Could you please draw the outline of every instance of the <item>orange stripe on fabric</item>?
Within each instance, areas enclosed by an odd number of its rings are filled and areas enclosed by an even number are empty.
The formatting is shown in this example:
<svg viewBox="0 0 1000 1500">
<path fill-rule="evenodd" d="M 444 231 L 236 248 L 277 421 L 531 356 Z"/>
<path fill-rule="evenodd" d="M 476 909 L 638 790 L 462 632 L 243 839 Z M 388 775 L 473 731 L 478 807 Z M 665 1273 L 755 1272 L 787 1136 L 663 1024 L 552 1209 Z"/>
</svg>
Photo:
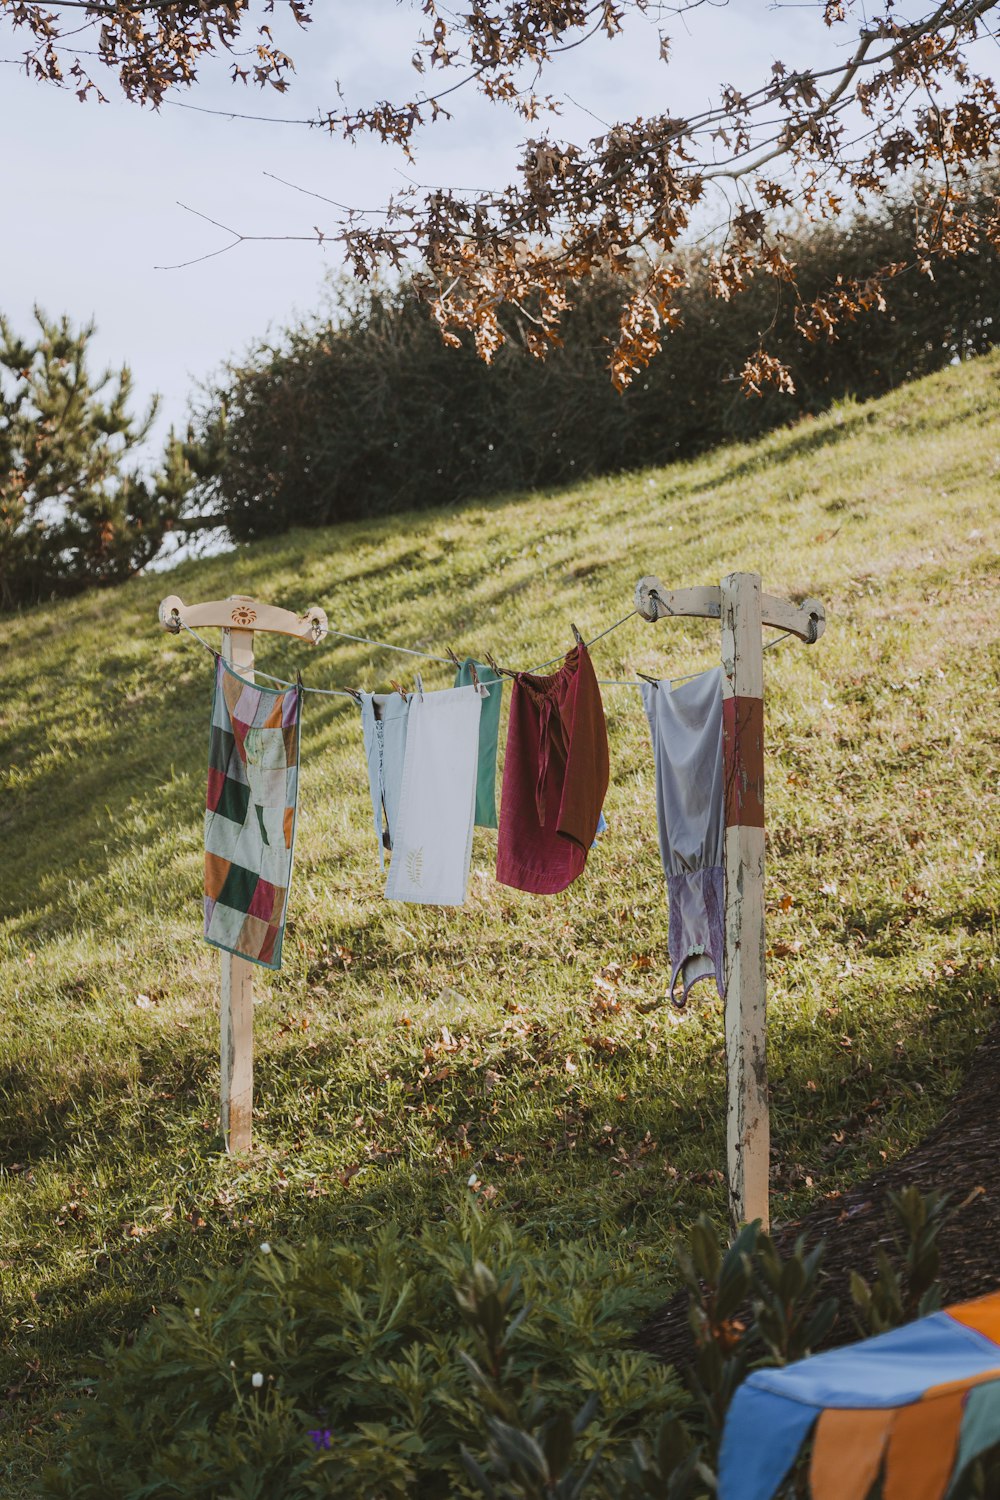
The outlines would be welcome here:
<svg viewBox="0 0 1000 1500">
<path fill-rule="evenodd" d="M 947 1315 L 957 1322 L 982 1334 L 1000 1345 L 1000 1291 L 946 1309 Z"/>
<path fill-rule="evenodd" d="M 890 1430 L 898 1412 L 896 1408 L 880 1409 L 825 1409 L 817 1425 L 810 1470 L 810 1493 L 813 1500 L 865 1500 L 879 1473 Z"/>
<path fill-rule="evenodd" d="M 1000 1381 L 1000 1365 L 994 1369 L 947 1383 L 927 1388 L 920 1399 L 926 1401 L 946 1396 L 954 1392 L 967 1392 L 976 1386 L 991 1382 Z"/>
<path fill-rule="evenodd" d="M 899 1409 L 890 1434 L 885 1469 L 883 1500 L 943 1500 L 951 1478 L 968 1386 L 967 1382 L 945 1394 L 929 1397 Z"/>
</svg>

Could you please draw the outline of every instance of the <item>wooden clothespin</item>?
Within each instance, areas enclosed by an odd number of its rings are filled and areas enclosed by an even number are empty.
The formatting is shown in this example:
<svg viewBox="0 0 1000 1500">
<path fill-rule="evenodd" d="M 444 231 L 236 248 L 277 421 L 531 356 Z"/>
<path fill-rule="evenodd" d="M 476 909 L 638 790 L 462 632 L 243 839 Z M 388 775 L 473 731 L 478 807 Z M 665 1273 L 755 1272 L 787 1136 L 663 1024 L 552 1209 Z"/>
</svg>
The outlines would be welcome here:
<svg viewBox="0 0 1000 1500">
<path fill-rule="evenodd" d="M 489 651 L 485 655 L 485 660 L 487 664 L 498 677 L 506 676 L 514 678 L 518 675 L 515 671 L 501 667 Z"/>
<path fill-rule="evenodd" d="M 636 676 L 658 689 L 659 685 L 659 680 L 641 671 L 636 670 Z"/>
<path fill-rule="evenodd" d="M 404 702 L 408 701 L 406 692 L 400 684 L 395 679 L 390 679 L 390 687 L 400 695 Z"/>
<path fill-rule="evenodd" d="M 472 678 L 472 684 L 478 691 L 481 686 L 480 681 L 474 660 L 470 656 L 466 658 Z M 448 657 L 460 672 L 465 665 L 465 661 L 459 658 L 453 648 L 447 647 L 447 654 Z"/>
<path fill-rule="evenodd" d="M 575 624 L 571 624 L 571 629 L 573 633 L 577 646 L 580 647 L 587 645 L 581 633 Z"/>
</svg>

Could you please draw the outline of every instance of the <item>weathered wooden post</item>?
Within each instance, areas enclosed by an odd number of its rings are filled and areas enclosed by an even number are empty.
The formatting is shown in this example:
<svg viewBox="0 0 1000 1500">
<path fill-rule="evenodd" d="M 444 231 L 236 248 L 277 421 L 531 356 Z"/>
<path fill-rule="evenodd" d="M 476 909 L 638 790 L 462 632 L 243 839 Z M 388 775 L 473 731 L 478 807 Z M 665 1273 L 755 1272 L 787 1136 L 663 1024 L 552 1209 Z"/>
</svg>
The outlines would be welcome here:
<svg viewBox="0 0 1000 1500">
<path fill-rule="evenodd" d="M 220 1016 L 220 1121 L 226 1150 L 231 1153 L 250 1150 L 252 1136 L 253 1074 L 253 964 L 245 958 L 221 951 Z M 285 634 L 317 644 L 329 631 L 325 612 L 316 606 L 300 617 L 287 610 L 262 604 L 250 596 L 234 595 L 225 600 L 186 607 L 178 596 L 169 596 L 159 604 L 159 623 L 176 634 L 181 628 L 216 627 L 222 630 L 222 656 L 240 676 L 254 682 L 254 635 L 260 631 Z"/>
<path fill-rule="evenodd" d="M 764 900 L 763 624 L 774 626 L 813 644 L 825 629 L 825 612 L 819 601 L 807 600 L 800 605 L 762 594 L 759 574 L 733 572 L 717 587 L 668 590 L 652 575 L 639 580 L 636 590 L 636 611 L 649 622 L 669 616 L 720 617 L 723 681 L 723 752 L 725 800 L 725 1021 L 727 1076 L 727 1170 L 732 1226 L 756 1219 L 769 1228 L 769 1114 L 766 1056 L 766 955 Z"/>
<path fill-rule="evenodd" d="M 730 1217 L 734 1224 L 760 1218 L 765 1229 L 769 1227 L 769 1161 L 770 1139 L 766 1053 L 766 958 L 764 899 L 764 792 L 763 655 L 760 577 L 754 574 L 734 573 L 721 583 L 721 634 L 723 674 L 723 757 L 725 800 L 725 1023 L 727 1070 L 727 1152 Z"/>
</svg>

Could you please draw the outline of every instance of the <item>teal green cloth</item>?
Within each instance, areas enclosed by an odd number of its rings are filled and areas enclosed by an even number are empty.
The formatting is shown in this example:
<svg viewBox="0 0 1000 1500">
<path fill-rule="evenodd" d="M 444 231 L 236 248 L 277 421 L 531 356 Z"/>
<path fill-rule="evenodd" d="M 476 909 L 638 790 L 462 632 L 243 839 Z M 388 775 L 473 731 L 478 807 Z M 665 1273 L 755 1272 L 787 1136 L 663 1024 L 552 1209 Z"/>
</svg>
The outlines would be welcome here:
<svg viewBox="0 0 1000 1500">
<path fill-rule="evenodd" d="M 970 1464 L 987 1451 L 1000 1443 L 1000 1381 L 990 1381 L 971 1390 L 967 1398 L 961 1430 L 959 1449 L 954 1468 L 949 1494 L 953 1492 L 960 1478 Z"/>
<path fill-rule="evenodd" d="M 489 696 L 482 700 L 480 719 L 475 809 L 475 825 L 494 829 L 498 827 L 496 803 L 496 775 L 499 729 L 503 684 L 489 667 L 475 662 L 468 656 L 457 670 L 454 687 L 472 685 L 474 666 L 480 681 L 487 687 Z"/>
</svg>

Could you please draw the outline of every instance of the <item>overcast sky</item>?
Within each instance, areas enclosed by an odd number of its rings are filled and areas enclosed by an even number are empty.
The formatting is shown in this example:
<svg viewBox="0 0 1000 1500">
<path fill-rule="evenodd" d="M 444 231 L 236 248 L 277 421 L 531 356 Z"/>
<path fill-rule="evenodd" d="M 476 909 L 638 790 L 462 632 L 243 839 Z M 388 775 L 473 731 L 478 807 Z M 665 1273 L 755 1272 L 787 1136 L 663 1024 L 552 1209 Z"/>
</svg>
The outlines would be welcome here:
<svg viewBox="0 0 1000 1500">
<path fill-rule="evenodd" d="M 98 324 L 97 350 L 106 363 L 131 363 L 140 395 L 162 394 L 161 433 L 169 422 L 183 423 L 194 385 L 259 337 L 318 305 L 325 273 L 340 264 L 335 247 L 290 243 L 250 244 L 184 269 L 157 269 L 216 250 L 226 237 L 179 207 L 178 201 L 248 234 L 304 234 L 332 223 L 332 210 L 268 179 L 268 172 L 353 205 L 373 206 L 408 178 L 427 184 L 491 186 L 511 180 L 524 127 L 511 113 L 464 91 L 453 98 L 454 120 L 424 130 L 413 167 L 398 150 L 367 142 L 355 145 L 292 125 L 226 119 L 167 105 L 158 113 L 123 102 L 84 103 L 7 65 L 0 68 L 0 158 L 6 221 L 0 240 L 0 310 L 27 332 L 33 304 Z M 761 0 L 735 0 L 726 7 L 708 3 L 686 20 L 631 18 L 624 38 L 596 39 L 562 59 L 547 88 L 575 100 L 548 129 L 583 142 L 612 120 L 665 109 L 678 113 L 706 105 L 723 82 L 745 87 L 764 79 L 775 56 L 791 66 L 835 58 L 841 37 L 823 30 L 814 7 L 773 8 Z M 350 105 L 385 96 L 406 99 L 421 85 L 409 63 L 422 23 L 419 6 L 403 0 L 317 0 L 318 20 L 305 31 L 275 23 L 276 38 L 293 56 L 298 71 L 286 96 L 231 86 L 223 64 L 210 68 L 195 89 L 176 97 L 198 106 L 300 117 L 335 105 L 338 80 Z M 16 58 L 21 43 L 6 23 L 0 21 L 0 58 Z M 670 64 L 658 60 L 658 30 L 673 38 Z"/>
</svg>

